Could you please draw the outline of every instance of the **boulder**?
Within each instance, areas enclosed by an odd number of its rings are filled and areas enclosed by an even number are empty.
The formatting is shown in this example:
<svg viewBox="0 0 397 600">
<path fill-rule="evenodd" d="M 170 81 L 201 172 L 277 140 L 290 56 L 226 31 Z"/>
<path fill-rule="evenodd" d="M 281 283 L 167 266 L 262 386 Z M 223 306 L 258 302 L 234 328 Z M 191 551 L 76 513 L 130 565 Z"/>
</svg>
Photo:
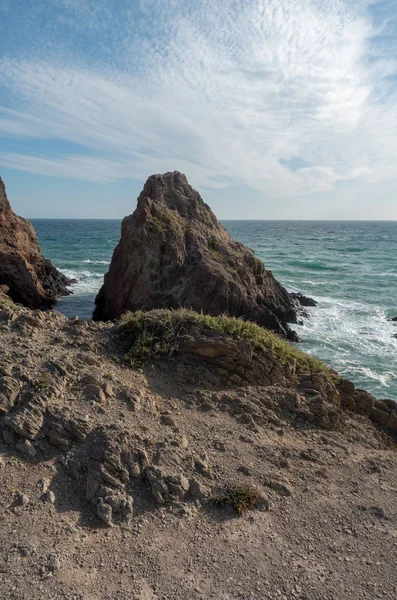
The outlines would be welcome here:
<svg viewBox="0 0 397 600">
<path fill-rule="evenodd" d="M 11 208 L 7 197 L 4 183 L 0 177 L 0 286 L 8 286 L 8 296 L 15 302 L 31 308 L 47 309 L 54 305 L 59 297 L 70 293 L 67 287 L 71 282 L 53 266 L 51 262 L 42 256 L 38 241 L 32 225 L 29 221 L 15 215 Z"/>
<path fill-rule="evenodd" d="M 129 311 L 185 307 L 212 315 L 227 314 L 253 321 L 291 340 L 298 341 L 297 334 L 289 328 L 288 323 L 296 323 L 300 309 L 299 303 L 273 276 L 251 250 L 231 238 L 209 207 L 189 184 L 185 176 L 178 172 L 150 176 L 139 198 L 135 212 L 123 220 L 120 241 L 114 252 L 109 271 L 105 276 L 104 283 L 96 299 L 95 320 L 111 320 L 119 318 L 122 313 Z"/>
<path fill-rule="evenodd" d="M 301 306 L 306 307 L 315 307 L 317 306 L 317 302 L 313 299 L 304 295 L 303 294 L 299 292 L 300 293 L 292 293 L 290 294 L 294 299 L 298 301 Z"/>
</svg>

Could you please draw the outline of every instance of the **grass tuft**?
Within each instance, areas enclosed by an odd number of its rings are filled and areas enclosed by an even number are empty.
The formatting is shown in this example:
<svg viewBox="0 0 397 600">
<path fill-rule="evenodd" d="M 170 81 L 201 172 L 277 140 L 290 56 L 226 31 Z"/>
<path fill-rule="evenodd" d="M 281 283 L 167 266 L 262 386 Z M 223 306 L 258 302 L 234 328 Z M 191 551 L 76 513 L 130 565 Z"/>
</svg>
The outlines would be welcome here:
<svg viewBox="0 0 397 600">
<path fill-rule="evenodd" d="M 141 367 L 148 361 L 164 356 L 171 356 L 178 346 L 178 338 L 189 331 L 192 326 L 197 326 L 225 334 L 237 340 L 242 339 L 248 341 L 252 346 L 255 352 L 264 354 L 284 365 L 289 365 L 292 373 L 303 372 L 322 373 L 332 380 L 333 374 L 327 366 L 319 360 L 301 351 L 273 333 L 252 322 L 224 315 L 212 316 L 182 308 L 177 310 L 157 309 L 145 312 L 128 313 L 122 317 L 120 331 L 129 348 L 126 355 L 127 360 L 134 366 Z"/>
<path fill-rule="evenodd" d="M 255 488 L 248 485 L 242 485 L 229 488 L 223 493 L 212 498 L 211 503 L 215 506 L 220 508 L 229 507 L 233 508 L 240 516 L 245 514 L 247 510 L 252 509 L 256 507 L 260 498 L 260 492 Z"/>
</svg>

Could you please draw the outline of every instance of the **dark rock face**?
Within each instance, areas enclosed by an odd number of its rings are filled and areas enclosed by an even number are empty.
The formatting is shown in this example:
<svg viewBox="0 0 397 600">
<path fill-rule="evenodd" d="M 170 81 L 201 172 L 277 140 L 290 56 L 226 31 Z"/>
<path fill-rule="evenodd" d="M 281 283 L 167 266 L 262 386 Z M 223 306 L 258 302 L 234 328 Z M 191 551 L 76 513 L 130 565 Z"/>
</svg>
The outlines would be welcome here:
<svg viewBox="0 0 397 600">
<path fill-rule="evenodd" d="M 14 214 L 8 201 L 4 184 L 0 177 L 0 285 L 8 286 L 8 293 L 13 301 L 34 309 L 38 308 L 42 309 L 52 307 L 59 297 L 70 293 L 67 287 L 70 283 L 68 279 L 58 271 L 51 263 L 42 256 L 36 235 L 30 222 Z"/>
<path fill-rule="evenodd" d="M 159 308 L 171 308 L 186 307 L 212 315 L 226 314 L 251 320 L 290 339 L 297 341 L 299 337 L 287 324 L 297 322 L 298 303 L 277 281 L 250 249 L 232 239 L 200 196 L 189 184 L 185 176 L 178 172 L 154 175 L 148 179 L 138 200 L 138 206 L 134 213 L 123 220 L 121 239 L 114 252 L 111 265 L 97 298 L 94 319 L 109 320 L 118 318 L 123 312 Z"/>
<path fill-rule="evenodd" d="M 313 299 L 302 294 L 303 293 L 297 292 L 299 293 L 292 293 L 290 294 L 294 299 L 298 301 L 301 306 L 306 307 L 315 307 L 317 306 L 317 302 Z"/>
</svg>

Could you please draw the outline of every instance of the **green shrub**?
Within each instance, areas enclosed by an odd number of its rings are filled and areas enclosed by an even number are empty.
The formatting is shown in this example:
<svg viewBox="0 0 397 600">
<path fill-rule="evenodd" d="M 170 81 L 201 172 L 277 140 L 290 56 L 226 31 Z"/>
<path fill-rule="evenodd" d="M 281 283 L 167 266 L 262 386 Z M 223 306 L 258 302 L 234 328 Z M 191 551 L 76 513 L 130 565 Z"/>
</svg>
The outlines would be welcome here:
<svg viewBox="0 0 397 600">
<path fill-rule="evenodd" d="M 170 355 L 177 349 L 179 336 L 188 332 L 190 327 L 195 325 L 228 335 L 235 339 L 242 339 L 248 341 L 256 353 L 261 353 L 268 356 L 284 365 L 288 364 L 293 372 L 302 371 L 314 373 L 323 373 L 332 378 L 334 374 L 319 360 L 301 351 L 273 333 L 254 323 L 237 318 L 224 315 L 212 316 L 181 308 L 177 310 L 157 309 L 145 312 L 141 311 L 124 315 L 121 322 L 120 331 L 128 346 L 126 357 L 131 364 L 139 367 L 149 360 L 153 360 L 161 356 Z"/>
<path fill-rule="evenodd" d="M 212 498 L 211 502 L 213 505 L 221 508 L 226 507 L 232 507 L 240 516 L 246 513 L 247 510 L 255 508 L 260 498 L 260 492 L 255 488 L 248 485 L 242 485 L 229 488 L 223 493 Z"/>
</svg>

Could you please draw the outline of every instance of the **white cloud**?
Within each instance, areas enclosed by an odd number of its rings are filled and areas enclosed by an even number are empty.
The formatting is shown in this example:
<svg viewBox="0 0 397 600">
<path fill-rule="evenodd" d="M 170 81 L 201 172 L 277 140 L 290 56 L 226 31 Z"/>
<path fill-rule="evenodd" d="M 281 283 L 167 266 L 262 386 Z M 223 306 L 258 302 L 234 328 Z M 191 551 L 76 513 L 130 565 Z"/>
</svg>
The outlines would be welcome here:
<svg viewBox="0 0 397 600">
<path fill-rule="evenodd" d="M 295 197 L 333 189 L 337 182 L 355 180 L 377 182 L 395 178 L 394 158 L 397 151 L 396 95 L 387 79 L 397 72 L 395 61 L 373 44 L 380 27 L 372 23 L 365 1 L 319 0 L 253 0 L 249 2 L 221 1 L 198 0 L 169 2 L 140 0 L 141 15 L 151 18 L 149 35 L 133 11 L 121 10 L 103 19 L 104 4 L 99 1 L 51 0 L 68 11 L 68 16 L 97 30 L 99 46 L 111 39 L 114 44 L 108 62 L 68 52 L 54 59 L 50 50 L 38 59 L 8 57 L 0 61 L 0 82 L 17 100 L 18 110 L 0 109 L 0 134 L 10 137 L 68 141 L 78 145 L 76 155 L 32 156 L 8 152 L 0 153 L 0 165 L 54 176 L 73 177 L 95 181 L 113 181 L 123 177 L 142 178 L 153 172 L 178 169 L 186 172 L 195 186 L 216 187 L 234 182 L 255 188 L 272 197 Z M 308 165 L 293 172 L 278 161 L 299 157 Z"/>
</svg>

